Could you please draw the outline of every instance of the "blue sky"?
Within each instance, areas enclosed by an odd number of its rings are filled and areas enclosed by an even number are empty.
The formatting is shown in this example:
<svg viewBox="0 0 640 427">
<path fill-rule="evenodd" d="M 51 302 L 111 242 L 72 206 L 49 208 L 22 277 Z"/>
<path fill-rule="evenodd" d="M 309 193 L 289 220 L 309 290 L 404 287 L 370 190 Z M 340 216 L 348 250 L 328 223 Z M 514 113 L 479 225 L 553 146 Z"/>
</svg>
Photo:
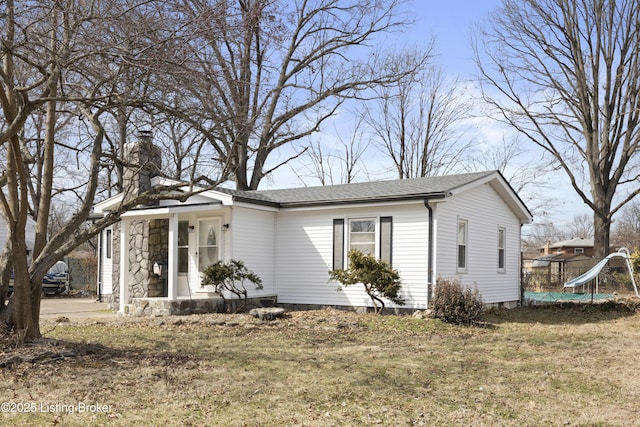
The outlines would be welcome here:
<svg viewBox="0 0 640 427">
<path fill-rule="evenodd" d="M 438 55 L 438 61 L 447 72 L 470 78 L 475 72 L 475 66 L 469 37 L 472 27 L 486 20 L 490 13 L 501 5 L 501 0 L 413 0 L 412 5 L 412 11 L 415 15 L 416 23 L 411 30 L 405 34 L 407 41 L 418 43 L 422 40 L 428 40 L 432 36 L 436 36 L 436 51 Z"/>
<path fill-rule="evenodd" d="M 447 75 L 473 80 L 477 73 L 470 39 L 472 28 L 485 22 L 491 13 L 501 6 L 502 0 L 414 0 L 407 5 L 412 16 L 416 21 L 414 25 L 402 34 L 385 39 L 385 47 L 396 48 L 418 46 L 422 43 L 427 43 L 435 36 L 435 45 L 436 61 Z M 554 183 L 554 196 L 555 200 L 549 210 L 551 218 L 536 217 L 536 222 L 545 222 L 551 220 L 561 227 L 572 220 L 576 213 L 591 213 L 570 187 L 568 180 L 561 172 L 550 178 Z M 504 131 L 493 120 L 487 119 L 481 121 L 477 131 L 485 140 L 500 138 Z M 285 167 L 276 174 L 277 178 L 261 188 L 266 188 L 271 186 L 282 187 L 299 186 L 300 182 Z M 308 185 L 319 185 L 310 181 Z"/>
<path fill-rule="evenodd" d="M 473 51 L 471 45 L 471 35 L 474 28 L 485 23 L 490 14 L 499 8 L 502 4 L 502 0 L 413 0 L 412 5 L 417 22 L 404 38 L 411 43 L 417 43 L 435 36 L 435 50 L 438 55 L 437 61 L 446 73 L 458 76 L 464 79 L 473 79 L 477 74 L 476 65 L 473 58 Z M 571 187 L 568 180 L 562 172 L 557 172 L 552 179 L 555 184 L 553 190 L 555 201 L 549 211 L 552 220 L 557 222 L 560 227 L 572 221 L 575 214 L 591 213 L 590 209 L 579 198 Z M 534 221 L 540 222 L 549 220 L 538 217 Z"/>
</svg>

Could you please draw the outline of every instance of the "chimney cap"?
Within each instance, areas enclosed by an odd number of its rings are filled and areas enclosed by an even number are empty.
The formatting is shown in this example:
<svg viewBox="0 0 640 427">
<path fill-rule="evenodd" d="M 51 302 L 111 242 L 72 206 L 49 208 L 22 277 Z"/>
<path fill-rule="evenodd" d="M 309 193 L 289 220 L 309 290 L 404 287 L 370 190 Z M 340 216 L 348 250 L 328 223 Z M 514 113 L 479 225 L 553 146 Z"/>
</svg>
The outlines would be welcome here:
<svg viewBox="0 0 640 427">
<path fill-rule="evenodd" d="M 144 141 L 151 141 L 153 135 L 151 130 L 139 130 L 138 133 L 139 140 L 140 139 Z"/>
</svg>

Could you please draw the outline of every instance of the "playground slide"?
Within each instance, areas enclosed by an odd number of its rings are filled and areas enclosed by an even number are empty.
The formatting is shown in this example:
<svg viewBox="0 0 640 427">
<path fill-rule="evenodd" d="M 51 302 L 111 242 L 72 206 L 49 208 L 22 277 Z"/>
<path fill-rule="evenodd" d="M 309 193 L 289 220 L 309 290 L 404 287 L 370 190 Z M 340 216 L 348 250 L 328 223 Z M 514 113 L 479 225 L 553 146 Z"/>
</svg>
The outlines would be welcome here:
<svg viewBox="0 0 640 427">
<path fill-rule="evenodd" d="M 596 264 L 596 265 L 586 272 L 579 276 L 566 282 L 564 285 L 565 288 L 570 287 L 574 288 L 583 285 L 596 278 L 611 258 L 618 257 L 625 259 L 629 272 L 636 296 L 640 296 L 637 289 L 634 277 L 632 264 L 631 264 L 629 251 L 625 248 L 620 248 L 618 252 L 611 253 L 605 258 Z"/>
<path fill-rule="evenodd" d="M 607 264 L 610 259 L 616 256 L 624 257 L 624 253 L 612 253 L 603 259 L 599 262 L 593 267 L 589 270 L 581 275 L 566 282 L 564 285 L 565 288 L 570 287 L 576 287 L 581 286 L 596 278 Z"/>
</svg>

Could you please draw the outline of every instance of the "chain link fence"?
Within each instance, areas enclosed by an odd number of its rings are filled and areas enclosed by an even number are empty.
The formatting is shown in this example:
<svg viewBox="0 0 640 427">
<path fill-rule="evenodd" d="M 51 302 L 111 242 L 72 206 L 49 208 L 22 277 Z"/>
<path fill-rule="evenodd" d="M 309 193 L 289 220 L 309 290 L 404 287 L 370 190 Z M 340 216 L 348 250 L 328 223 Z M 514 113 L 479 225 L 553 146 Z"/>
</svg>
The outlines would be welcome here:
<svg viewBox="0 0 640 427">
<path fill-rule="evenodd" d="M 583 286 L 572 288 L 564 288 L 564 283 L 586 272 L 597 264 L 601 259 L 579 256 L 568 257 L 561 255 L 551 255 L 543 257 L 523 260 L 522 284 L 525 292 L 556 292 L 583 293 L 628 294 L 634 292 L 633 286 L 625 260 L 618 258 L 611 259 L 596 278 Z"/>
</svg>

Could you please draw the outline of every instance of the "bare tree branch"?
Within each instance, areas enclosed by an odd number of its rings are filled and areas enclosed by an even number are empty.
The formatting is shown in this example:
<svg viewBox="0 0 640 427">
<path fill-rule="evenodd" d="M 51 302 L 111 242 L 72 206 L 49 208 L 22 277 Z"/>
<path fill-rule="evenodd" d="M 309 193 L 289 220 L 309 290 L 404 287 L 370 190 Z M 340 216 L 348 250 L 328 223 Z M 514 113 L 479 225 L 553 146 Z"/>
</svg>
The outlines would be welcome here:
<svg viewBox="0 0 640 427">
<path fill-rule="evenodd" d="M 594 212 L 596 256 L 603 257 L 609 251 L 609 233 L 613 214 L 638 194 L 637 186 L 621 186 L 638 180 L 640 137 L 640 35 L 637 30 L 640 24 L 640 4 L 634 1 L 584 0 L 569 2 L 550 0 L 504 0 L 502 6 L 493 16 L 489 24 L 480 35 L 482 46 L 476 45 L 476 61 L 480 68 L 486 101 L 495 108 L 502 120 L 512 126 L 529 140 L 549 153 L 567 176 L 577 194 Z M 588 169 L 582 174 L 583 165 Z M 582 185 L 584 177 L 588 185 Z"/>
</svg>

